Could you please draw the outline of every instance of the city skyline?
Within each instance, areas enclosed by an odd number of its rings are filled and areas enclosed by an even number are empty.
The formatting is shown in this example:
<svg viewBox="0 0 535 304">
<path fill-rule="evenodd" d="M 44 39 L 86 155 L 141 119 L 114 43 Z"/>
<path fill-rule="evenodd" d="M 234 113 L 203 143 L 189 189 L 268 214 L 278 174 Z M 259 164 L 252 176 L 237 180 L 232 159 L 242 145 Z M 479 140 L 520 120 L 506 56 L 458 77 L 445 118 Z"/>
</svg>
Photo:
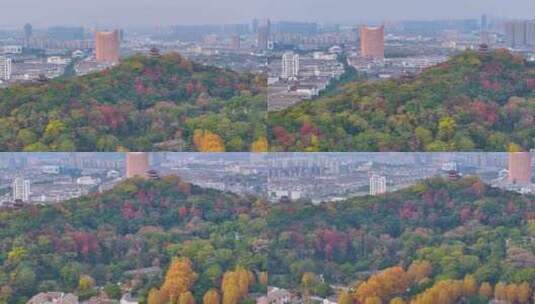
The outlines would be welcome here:
<svg viewBox="0 0 535 304">
<path fill-rule="evenodd" d="M 38 26 L 48 26 L 62 24 L 95 26 L 99 25 L 106 26 L 160 26 L 180 24 L 229 24 L 239 22 L 249 22 L 253 17 L 262 18 L 271 18 L 275 20 L 294 20 L 327 23 L 354 23 L 374 21 L 422 20 L 469 18 L 478 18 L 482 13 L 505 18 L 530 18 L 535 7 L 535 2 L 527 0 L 517 0 L 510 2 L 495 0 L 488 1 L 478 0 L 469 3 L 459 0 L 438 3 L 420 0 L 413 0 L 397 3 L 391 0 L 382 0 L 370 2 L 343 0 L 328 1 L 318 0 L 295 0 L 290 2 L 279 0 L 261 0 L 253 1 L 237 0 L 225 1 L 203 0 L 198 1 L 186 0 L 178 2 L 170 0 L 158 0 L 154 1 L 142 0 L 129 1 L 121 0 L 107 1 L 99 0 L 88 2 L 58 0 L 46 1 L 27 0 L 5 4 L 0 14 L 0 26 L 19 25 L 29 22 Z M 49 7 L 61 7 L 62 9 L 50 10 Z"/>
<path fill-rule="evenodd" d="M 532 170 L 531 153 L 267 153 L 217 153 L 213 154 L 185 153 L 156 153 L 132 152 L 124 153 L 0 153 L 0 167 L 5 173 L 0 179 L 0 206 L 13 198 L 20 197 L 27 188 L 24 203 L 30 200 L 34 203 L 57 202 L 82 196 L 92 192 L 110 190 L 126 178 L 175 175 L 187 181 L 202 187 L 242 194 L 258 195 L 272 202 L 277 202 L 287 197 L 293 200 L 310 200 L 314 203 L 342 200 L 351 197 L 382 194 L 406 188 L 422 180 L 435 176 L 450 178 L 462 176 L 477 176 L 490 185 L 522 193 L 534 193 L 535 186 L 531 180 Z M 22 182 L 27 181 L 28 185 L 23 187 Z"/>
</svg>

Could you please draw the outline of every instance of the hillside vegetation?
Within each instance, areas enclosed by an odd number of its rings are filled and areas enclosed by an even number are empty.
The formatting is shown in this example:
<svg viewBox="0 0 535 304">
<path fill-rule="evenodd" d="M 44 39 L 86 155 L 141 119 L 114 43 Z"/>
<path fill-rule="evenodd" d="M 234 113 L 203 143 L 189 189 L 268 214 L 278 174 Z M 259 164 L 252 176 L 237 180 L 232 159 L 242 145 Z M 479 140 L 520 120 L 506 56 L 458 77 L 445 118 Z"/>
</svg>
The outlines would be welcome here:
<svg viewBox="0 0 535 304">
<path fill-rule="evenodd" d="M 528 303 L 515 297 L 526 290 L 531 299 L 531 285 L 535 278 L 535 219 L 535 197 L 521 195 L 489 187 L 477 178 L 469 177 L 456 181 L 448 181 L 439 177 L 429 179 L 409 188 L 379 197 L 362 197 L 316 206 L 299 202 L 279 205 L 273 209 L 267 222 L 271 243 L 268 259 L 271 284 L 296 290 L 305 298 L 312 295 L 327 296 L 334 292 L 329 285 L 349 286 L 350 290 L 339 298 L 340 304 L 397 303 L 486 303 L 495 296 L 494 286 L 497 298 L 515 303 Z M 483 294 L 477 292 L 482 284 L 487 291 Z M 503 290 L 507 287 L 512 294 L 506 295 Z M 470 290 L 463 289 L 463 284 L 469 284 Z"/>
<path fill-rule="evenodd" d="M 190 61 L 175 53 L 153 58 L 137 55 L 126 59 L 117 66 L 97 73 L 75 78 L 51 80 L 43 83 L 16 85 L 0 91 L 0 151 L 115 151 L 119 150 L 152 151 L 160 150 L 175 151 L 246 151 L 267 149 L 265 121 L 266 98 L 265 93 L 265 79 L 258 75 L 236 73 L 232 71 L 198 64 Z"/>
<path fill-rule="evenodd" d="M 251 292 L 265 292 L 266 285 L 267 255 L 263 246 L 265 223 L 264 215 L 265 207 L 263 202 L 251 197 L 240 197 L 227 193 L 199 188 L 174 177 L 167 177 L 160 181 L 127 180 L 111 191 L 93 195 L 51 206 L 31 206 L 18 210 L 0 210 L 0 303 L 24 303 L 38 291 L 64 291 L 75 292 L 85 299 L 96 294 L 95 286 L 117 286 L 118 281 L 131 288 L 133 293 L 146 300 L 152 288 L 152 298 L 158 296 L 176 302 L 176 297 L 189 292 L 200 302 L 208 291 L 222 295 L 224 276 L 232 276 L 247 274 L 247 286 L 236 292 L 235 299 L 226 303 L 236 304 Z M 128 271 L 159 266 L 166 275 L 138 276 L 129 275 Z M 160 286 L 169 293 L 164 294 L 157 291 Z M 177 287 L 179 280 L 185 281 Z"/>
<path fill-rule="evenodd" d="M 412 79 L 395 79 L 372 82 L 355 82 L 344 85 L 332 94 L 299 104 L 285 110 L 268 114 L 270 144 L 272 151 L 506 151 L 510 144 L 520 145 L 525 150 L 535 147 L 535 69 L 518 56 L 503 50 L 498 50 L 485 53 L 468 51 L 444 63 L 426 70 Z"/>
</svg>

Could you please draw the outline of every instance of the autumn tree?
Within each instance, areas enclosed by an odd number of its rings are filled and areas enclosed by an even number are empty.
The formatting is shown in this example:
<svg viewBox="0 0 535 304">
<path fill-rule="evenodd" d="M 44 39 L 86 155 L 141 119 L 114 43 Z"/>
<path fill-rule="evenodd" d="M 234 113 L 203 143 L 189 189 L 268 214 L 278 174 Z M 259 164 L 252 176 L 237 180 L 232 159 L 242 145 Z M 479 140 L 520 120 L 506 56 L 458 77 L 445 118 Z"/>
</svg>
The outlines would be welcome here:
<svg viewBox="0 0 535 304">
<path fill-rule="evenodd" d="M 195 146 L 199 152 L 225 152 L 225 145 L 223 141 L 220 136 L 207 130 L 195 130 L 193 137 L 193 142 Z"/>
<path fill-rule="evenodd" d="M 152 288 L 149 292 L 147 299 L 147 304 L 165 304 L 168 300 L 168 296 L 163 290 L 159 290 L 156 288 Z"/>
<path fill-rule="evenodd" d="M 370 297 L 365 300 L 364 304 L 382 304 L 383 302 L 380 297 L 376 296 L 372 297 Z"/>
<path fill-rule="evenodd" d="M 484 297 L 488 299 L 491 299 L 493 296 L 493 289 L 491 285 L 487 282 L 483 282 L 480 287 L 479 290 L 479 295 Z"/>
<path fill-rule="evenodd" d="M 436 283 L 430 288 L 426 290 L 422 293 L 416 296 L 411 302 L 411 304 L 454 304 L 458 302 L 463 296 L 463 281 L 457 280 L 444 280 Z"/>
<path fill-rule="evenodd" d="M 422 260 L 424 261 L 415 261 L 411 264 L 407 270 L 407 274 L 410 280 L 414 282 L 418 282 L 423 279 L 430 276 L 432 273 L 432 266 L 430 262 L 428 261 Z"/>
<path fill-rule="evenodd" d="M 238 273 L 234 271 L 227 271 L 223 276 L 221 288 L 223 295 L 222 300 L 222 304 L 236 304 L 240 301 L 240 297 L 239 278 Z"/>
<path fill-rule="evenodd" d="M 249 289 L 250 285 L 254 283 L 254 275 L 248 270 L 241 266 L 240 266 L 234 271 L 237 273 L 238 289 L 239 294 L 240 298 L 241 299 L 245 298 L 249 292 Z"/>
<path fill-rule="evenodd" d="M 169 301 L 173 304 L 178 303 L 180 295 L 189 291 L 193 284 L 196 280 L 198 276 L 194 271 L 192 267 L 191 261 L 187 258 L 175 258 L 172 262 L 166 274 L 164 282 L 161 288 L 169 297 Z"/>
<path fill-rule="evenodd" d="M 377 297 L 383 301 L 389 301 L 393 296 L 404 293 L 410 284 L 410 280 L 409 277 L 402 267 L 396 266 L 394 267 L 388 268 L 374 275 L 365 282 L 359 285 L 355 293 L 355 297 L 359 303 L 364 303 L 369 298 L 373 298 Z"/>
<path fill-rule="evenodd" d="M 91 289 L 95 286 L 95 280 L 91 277 L 87 275 L 82 275 L 79 280 L 78 286 L 78 290 L 81 292 L 85 292 Z"/>
<path fill-rule="evenodd" d="M 309 302 L 310 295 L 311 291 L 315 285 L 316 283 L 316 277 L 314 273 L 310 272 L 305 272 L 302 277 L 301 282 L 301 283 L 303 290 L 304 298 L 305 302 Z"/>
<path fill-rule="evenodd" d="M 508 284 L 505 288 L 506 301 L 510 302 L 508 303 L 513 303 L 517 302 L 519 294 L 518 285 L 514 284 Z"/>
<path fill-rule="evenodd" d="M 526 282 L 525 282 L 518 285 L 517 290 L 518 296 L 517 294 L 518 301 L 519 303 L 524 304 L 529 302 L 529 299 L 532 292 L 531 289 L 530 284 Z"/>
<path fill-rule="evenodd" d="M 401 297 L 397 297 L 393 299 L 388 303 L 391 304 L 406 304 L 406 303 Z"/>
<path fill-rule="evenodd" d="M 495 299 L 504 301 L 507 299 L 506 288 L 506 284 L 502 282 L 498 282 L 495 287 L 494 294 Z"/>
<path fill-rule="evenodd" d="M 215 289 L 211 289 L 207 291 L 203 297 L 203 304 L 220 304 L 221 301 L 220 296 L 217 290 Z"/>
<path fill-rule="evenodd" d="M 465 277 L 463 281 L 463 292 L 465 296 L 471 296 L 476 294 L 478 290 L 478 287 L 477 282 L 474 277 L 475 276 L 469 275 L 465 276 Z"/>
<path fill-rule="evenodd" d="M 268 142 L 268 140 L 264 137 L 262 136 L 252 143 L 251 148 L 251 152 L 268 152 L 269 147 Z"/>
<path fill-rule="evenodd" d="M 338 304 L 352 304 L 354 303 L 352 294 L 346 291 L 342 291 L 340 295 L 338 300 Z"/>
<path fill-rule="evenodd" d="M 259 283 L 265 286 L 267 286 L 269 281 L 268 272 L 264 271 L 258 274 L 258 279 Z"/>
<path fill-rule="evenodd" d="M 181 304 L 195 304 L 195 299 L 190 291 L 186 291 L 188 292 L 181 293 L 179 297 L 178 303 Z"/>
</svg>

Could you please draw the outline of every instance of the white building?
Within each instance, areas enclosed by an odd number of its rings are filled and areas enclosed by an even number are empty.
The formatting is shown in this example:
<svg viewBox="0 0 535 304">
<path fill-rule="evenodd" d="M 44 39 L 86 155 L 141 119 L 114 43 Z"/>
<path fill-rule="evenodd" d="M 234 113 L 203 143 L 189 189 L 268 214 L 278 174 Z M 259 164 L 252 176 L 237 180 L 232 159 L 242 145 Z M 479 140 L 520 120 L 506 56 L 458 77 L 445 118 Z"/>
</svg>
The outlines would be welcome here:
<svg viewBox="0 0 535 304">
<path fill-rule="evenodd" d="M 20 177 L 18 177 L 14 179 L 12 186 L 13 201 L 20 200 L 24 202 L 29 202 L 30 196 L 30 180 L 24 179 Z"/>
<path fill-rule="evenodd" d="M 374 174 L 370 178 L 369 182 L 370 186 L 370 190 L 369 194 L 372 196 L 383 194 L 387 192 L 386 185 L 386 178 L 387 177 Z"/>
<path fill-rule="evenodd" d="M 284 79 L 294 79 L 298 76 L 299 72 L 299 55 L 292 52 L 287 52 L 283 54 L 282 59 L 282 72 L 281 77 Z"/>
<path fill-rule="evenodd" d="M 11 59 L 4 56 L 0 56 L 0 81 L 5 81 L 10 80 L 12 72 L 12 63 Z"/>
</svg>

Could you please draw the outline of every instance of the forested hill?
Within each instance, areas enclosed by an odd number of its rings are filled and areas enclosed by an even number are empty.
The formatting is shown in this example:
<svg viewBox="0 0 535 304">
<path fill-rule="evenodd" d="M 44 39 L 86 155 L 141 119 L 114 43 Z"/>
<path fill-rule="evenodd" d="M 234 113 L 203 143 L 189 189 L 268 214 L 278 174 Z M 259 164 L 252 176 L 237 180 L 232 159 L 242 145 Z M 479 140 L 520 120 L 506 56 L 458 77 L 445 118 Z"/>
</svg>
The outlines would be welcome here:
<svg viewBox="0 0 535 304">
<path fill-rule="evenodd" d="M 357 82 L 344 85 L 340 93 L 305 102 L 280 112 L 269 113 L 269 131 L 272 150 L 277 151 L 467 151 L 483 150 L 490 151 L 506 151 L 509 144 L 514 143 L 526 149 L 535 148 L 535 69 L 520 57 L 505 50 L 497 50 L 484 53 L 467 51 L 442 64 L 430 68 L 413 78 L 394 79 L 374 82 Z"/>
<path fill-rule="evenodd" d="M 410 188 L 377 197 L 362 197 L 317 206 L 302 203 L 282 204 L 273 209 L 267 223 L 272 241 L 268 258 L 271 284 L 295 290 L 305 296 L 317 295 L 325 297 L 335 292 L 328 286 L 340 284 L 352 288 L 350 293 L 341 297 L 338 303 L 345 304 L 376 303 L 488 303 L 495 295 L 509 303 L 528 303 L 515 297 L 528 287 L 528 298 L 535 282 L 535 257 L 533 253 L 535 230 L 535 197 L 522 195 L 489 187 L 477 178 L 467 177 L 457 181 L 449 181 L 438 177 L 426 180 Z M 505 284 L 512 294 L 504 295 Z M 485 285 L 483 293 L 477 292 L 481 285 Z M 463 291 L 463 283 L 472 286 Z M 395 302 L 390 301 L 399 296 Z"/>
<path fill-rule="evenodd" d="M 76 78 L 51 80 L 44 83 L 16 85 L 0 91 L 0 150 L 5 151 L 75 151 L 158 150 L 184 150 L 188 151 L 207 150 L 249 151 L 255 141 L 265 142 L 265 78 L 259 75 L 242 74 L 229 70 L 203 65 L 190 61 L 176 53 L 154 57 L 134 56 L 126 59 L 117 66 L 103 71 Z"/>
<path fill-rule="evenodd" d="M 317 206 L 304 202 L 284 203 L 271 206 L 259 199 L 196 187 L 171 175 L 158 181 L 127 180 L 110 191 L 52 205 L 0 210 L 0 303 L 22 303 L 39 291 L 69 291 L 86 299 L 96 294 L 98 286 L 106 286 L 106 293 L 115 294 L 118 282 L 130 287 L 134 295 L 151 304 L 178 300 L 169 293 L 174 287 L 173 295 L 204 302 L 204 296 L 215 299 L 209 303 L 220 303 L 222 297 L 231 297 L 221 302 L 230 304 L 249 303 L 253 293 L 265 293 L 269 275 L 269 285 L 288 288 L 305 296 L 334 294 L 330 284 L 340 284 L 353 288 L 340 299 L 341 304 L 378 303 L 376 297 L 385 304 L 397 296 L 405 301 L 396 303 L 436 303 L 441 289 L 447 290 L 445 303 L 486 303 L 495 296 L 513 303 L 527 303 L 520 298 L 535 280 L 535 198 L 489 187 L 477 178 L 467 177 L 457 181 L 449 181 L 439 177 L 428 179 L 406 189 L 376 197 L 359 197 Z M 130 277 L 127 271 L 148 269 L 162 269 L 159 275 Z M 236 281 L 242 282 L 235 291 Z M 463 284 L 472 287 L 463 290 Z M 480 286 L 486 290 L 478 292 Z"/>
<path fill-rule="evenodd" d="M 161 286 L 163 277 L 173 258 L 178 258 L 192 268 L 190 283 L 186 286 L 199 303 L 208 290 L 217 290 L 221 295 L 220 286 L 223 274 L 241 268 L 263 277 L 267 267 L 265 247 L 261 246 L 265 239 L 265 213 L 267 209 L 263 202 L 256 199 L 200 188 L 172 176 L 159 181 L 127 180 L 110 191 L 100 194 L 96 194 L 50 206 L 31 206 L 16 210 L 0 210 L 0 303 L 24 303 L 38 291 L 64 291 L 73 292 L 85 299 L 98 293 L 93 287 L 105 286 L 114 291 L 119 281 L 131 287 L 135 296 L 146 299 L 150 288 Z M 148 267 L 160 267 L 163 272 L 155 276 L 129 276 L 127 271 Z M 249 283 L 249 292 L 265 292 L 266 282 L 262 279 Z"/>
</svg>

